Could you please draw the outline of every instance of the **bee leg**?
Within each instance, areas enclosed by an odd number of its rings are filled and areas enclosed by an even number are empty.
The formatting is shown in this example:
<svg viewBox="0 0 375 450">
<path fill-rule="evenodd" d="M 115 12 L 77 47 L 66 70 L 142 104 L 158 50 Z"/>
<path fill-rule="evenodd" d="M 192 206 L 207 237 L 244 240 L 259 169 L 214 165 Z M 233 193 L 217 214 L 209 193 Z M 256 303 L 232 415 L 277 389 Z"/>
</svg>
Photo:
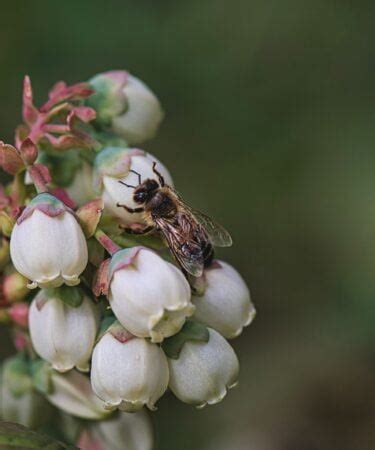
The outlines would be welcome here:
<svg viewBox="0 0 375 450">
<path fill-rule="evenodd" d="M 162 188 L 163 187 L 165 186 L 165 182 L 164 178 L 156 169 L 156 164 L 157 164 L 154 160 L 152 168 L 153 172 L 157 175 L 159 182 Z"/>
<path fill-rule="evenodd" d="M 128 211 L 130 213 L 139 213 L 144 212 L 144 208 L 143 207 L 131 208 L 126 205 L 118 203 L 116 205 L 117 207 L 121 207 Z"/>
<path fill-rule="evenodd" d="M 120 225 L 120 228 L 126 232 L 126 233 L 136 235 L 143 235 L 152 231 L 155 228 L 152 226 L 147 226 L 143 228 L 137 228 L 139 229 L 123 226 L 124 225 Z"/>
</svg>

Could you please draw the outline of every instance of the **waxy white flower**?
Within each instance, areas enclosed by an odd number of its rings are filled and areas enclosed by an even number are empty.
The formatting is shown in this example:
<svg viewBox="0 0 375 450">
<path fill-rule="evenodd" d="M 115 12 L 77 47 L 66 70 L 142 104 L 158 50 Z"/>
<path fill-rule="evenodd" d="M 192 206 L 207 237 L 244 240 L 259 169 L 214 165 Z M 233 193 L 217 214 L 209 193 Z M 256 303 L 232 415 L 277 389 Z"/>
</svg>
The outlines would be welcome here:
<svg viewBox="0 0 375 450">
<path fill-rule="evenodd" d="M 131 412 L 140 409 L 145 405 L 151 409 L 155 409 L 155 403 L 165 392 L 168 385 L 169 375 L 167 359 L 160 347 L 144 339 L 134 337 L 117 323 L 108 330 L 96 345 L 93 352 L 91 371 L 91 379 L 92 387 L 97 396 L 105 402 L 107 408 L 112 409 L 118 408 L 122 410 Z"/>
<path fill-rule="evenodd" d="M 3 421 L 20 423 L 21 424 L 28 427 L 35 428 L 43 424 L 46 420 L 51 412 L 50 409 L 52 408 L 48 403 L 43 396 L 34 390 L 31 390 L 20 395 L 14 395 L 8 387 L 2 382 L 0 394 L 0 417 Z"/>
<path fill-rule="evenodd" d="M 123 137 L 130 145 L 134 144 L 138 144 L 152 138 L 155 134 L 164 116 L 164 114 L 159 101 L 153 92 L 140 80 L 125 71 L 112 71 L 97 75 L 90 80 L 90 83 L 97 92 L 88 99 L 88 104 L 96 109 L 98 122 L 103 126 L 110 129 L 114 132 Z"/>
<path fill-rule="evenodd" d="M 98 326 L 98 318 L 96 308 L 92 301 L 86 296 L 82 296 L 80 305 L 75 307 L 70 306 L 58 297 L 59 288 L 49 290 L 41 290 L 34 299 L 31 305 L 29 315 L 29 327 L 33 346 L 36 352 L 44 359 L 51 363 L 52 367 L 61 372 L 65 372 L 75 367 L 84 371 L 88 370 L 92 349 L 94 344 Z M 64 287 L 64 295 L 72 298 L 80 294 L 76 288 Z"/>
<path fill-rule="evenodd" d="M 85 375 L 75 370 L 62 374 L 57 372 L 53 372 L 51 378 L 53 387 L 52 392 L 47 394 L 47 398 L 53 405 L 67 413 L 80 418 L 97 420 L 102 419 L 111 413 L 104 407 L 104 403 L 93 393 L 89 378 Z"/>
<path fill-rule="evenodd" d="M 144 223 L 143 216 L 141 213 L 131 213 L 117 204 L 124 204 L 130 208 L 135 208 L 141 206 L 133 201 L 134 189 L 140 182 L 149 179 L 159 180 L 152 168 L 155 161 L 157 163 L 156 168 L 164 178 L 166 184 L 173 185 L 171 177 L 168 171 L 160 161 L 152 155 L 141 150 L 137 149 L 129 149 L 118 147 L 107 147 L 100 152 L 95 161 L 95 175 L 94 180 L 97 191 L 100 192 L 104 201 L 105 209 L 108 213 L 118 218 L 123 224 Z M 124 186 L 120 181 L 135 187 L 133 188 Z M 137 174 L 140 174 L 140 180 Z"/>
<path fill-rule="evenodd" d="M 64 283 L 68 285 L 77 285 L 80 281 L 79 276 L 86 267 L 88 258 L 87 245 L 83 232 L 75 217 L 73 212 L 55 197 L 47 193 L 43 193 L 36 196 L 23 211 L 12 231 L 10 246 L 11 258 L 16 269 L 23 275 L 32 281 L 29 287 L 57 287 Z"/>
<path fill-rule="evenodd" d="M 242 331 L 243 327 L 249 325 L 255 316 L 256 312 L 254 307 L 251 302 L 249 289 L 240 275 L 233 267 L 222 261 L 214 261 L 211 267 L 207 268 L 204 272 L 205 291 L 202 296 L 193 296 L 193 302 L 196 308 L 194 315 L 195 319 L 216 330 L 225 337 L 229 339 L 238 336 Z"/>
<path fill-rule="evenodd" d="M 153 342 L 162 342 L 164 338 L 175 334 L 181 329 L 187 317 L 193 314 L 194 308 L 190 300 L 191 294 L 190 287 L 181 271 L 172 264 L 164 260 L 153 251 L 143 247 L 135 247 L 118 251 L 112 258 L 109 269 L 109 292 L 108 297 L 112 310 L 121 324 L 133 334 L 139 337 L 150 337 Z"/>
<path fill-rule="evenodd" d="M 151 423 L 148 415 L 145 410 L 141 410 L 134 413 L 121 412 L 104 421 L 97 422 L 81 433 L 77 446 L 83 450 L 99 449 L 122 450 L 153 450 L 153 432 Z"/>
<path fill-rule="evenodd" d="M 178 359 L 174 359 L 168 358 L 170 373 L 170 381 L 169 385 L 172 391 L 181 401 L 201 407 L 203 407 L 208 404 L 214 404 L 220 402 L 225 396 L 228 390 L 236 385 L 239 369 L 239 363 L 236 355 L 234 351 L 227 341 L 218 333 L 212 329 L 208 329 L 209 333 L 209 338 L 208 342 L 186 341 L 183 346 Z"/>
</svg>

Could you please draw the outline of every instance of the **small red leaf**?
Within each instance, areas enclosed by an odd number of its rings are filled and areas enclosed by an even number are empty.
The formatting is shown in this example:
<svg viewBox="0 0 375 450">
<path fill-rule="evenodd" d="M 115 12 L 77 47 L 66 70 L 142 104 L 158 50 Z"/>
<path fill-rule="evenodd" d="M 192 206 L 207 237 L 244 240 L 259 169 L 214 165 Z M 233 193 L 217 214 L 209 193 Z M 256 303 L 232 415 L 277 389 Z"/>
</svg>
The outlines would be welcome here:
<svg viewBox="0 0 375 450">
<path fill-rule="evenodd" d="M 92 289 L 95 296 L 107 295 L 109 290 L 109 266 L 111 259 L 109 258 L 102 262 L 100 266 L 95 275 Z"/>
<path fill-rule="evenodd" d="M 82 122 L 87 123 L 95 119 L 96 115 L 96 111 L 92 108 L 83 106 L 78 106 L 80 107 L 75 107 L 71 112 L 68 117 L 68 124 L 70 124 L 74 116 L 75 117 L 76 117 L 82 121 Z"/>
<path fill-rule="evenodd" d="M 77 206 L 74 200 L 70 197 L 68 193 L 65 189 L 59 187 L 51 190 L 51 192 L 54 196 L 60 200 L 67 206 L 72 209 L 75 209 Z"/>
<path fill-rule="evenodd" d="M 41 185 L 45 185 L 51 182 L 51 176 L 48 167 L 42 164 L 37 163 L 39 164 L 35 164 L 28 169 L 31 177 L 33 180 L 35 184 Z"/>
<path fill-rule="evenodd" d="M 35 107 L 33 103 L 33 94 L 32 90 L 31 83 L 29 76 L 25 76 L 24 80 L 23 93 L 23 116 L 24 120 L 27 124 L 31 124 L 35 123 L 38 117 L 39 113 Z"/>
<path fill-rule="evenodd" d="M 14 175 L 21 171 L 25 166 L 20 154 L 16 148 L 10 145 L 4 143 L 0 141 L 0 165 L 3 169 L 3 170 L 12 175 Z"/>
<path fill-rule="evenodd" d="M 93 236 L 95 232 L 101 217 L 104 206 L 102 199 L 95 199 L 84 205 L 78 209 L 77 214 L 78 217 L 86 237 L 89 238 Z"/>
<path fill-rule="evenodd" d="M 45 137 L 51 144 L 56 150 L 66 150 L 74 148 L 78 148 L 87 147 L 89 146 L 81 139 L 77 137 L 70 134 L 57 137 L 56 137 L 49 133 L 45 133 Z"/>
<path fill-rule="evenodd" d="M 49 99 L 40 109 L 41 112 L 46 112 L 59 103 L 70 100 L 79 100 L 87 97 L 93 94 L 94 91 L 91 89 L 88 83 L 78 83 L 74 85 L 70 86 L 66 86 L 64 82 L 59 82 L 53 88 L 49 95 Z"/>
</svg>

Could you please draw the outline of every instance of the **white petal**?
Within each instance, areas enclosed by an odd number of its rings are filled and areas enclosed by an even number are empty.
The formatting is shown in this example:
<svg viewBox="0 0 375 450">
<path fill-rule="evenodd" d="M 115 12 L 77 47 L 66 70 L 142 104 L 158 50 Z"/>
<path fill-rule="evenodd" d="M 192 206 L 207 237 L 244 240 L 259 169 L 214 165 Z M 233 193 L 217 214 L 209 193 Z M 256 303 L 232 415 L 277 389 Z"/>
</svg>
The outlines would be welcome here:
<svg viewBox="0 0 375 450">
<path fill-rule="evenodd" d="M 92 391 L 90 384 L 89 378 L 78 372 L 73 370 L 64 374 L 60 374 L 56 372 L 52 374 L 53 392 L 47 395 L 49 401 L 58 408 L 69 414 L 86 419 L 101 419 L 110 413 L 104 407 L 103 403 Z"/>
<path fill-rule="evenodd" d="M 128 106 L 126 112 L 122 115 L 114 118 L 112 122 L 113 131 L 124 137 L 129 144 L 138 144 L 153 137 L 155 134 L 159 125 L 163 118 L 164 114 L 158 99 L 152 91 L 141 81 L 133 76 L 129 75 L 124 91 L 128 101 Z"/>
<path fill-rule="evenodd" d="M 123 326 L 133 334 L 140 337 L 151 337 L 154 342 L 160 342 L 165 338 L 178 332 L 184 324 L 186 318 L 193 313 L 194 307 L 190 301 L 190 288 L 184 276 L 176 267 L 160 258 L 156 253 L 144 249 L 139 251 L 132 266 L 119 270 L 114 273 L 110 287 L 109 300 L 114 313 Z"/>
<path fill-rule="evenodd" d="M 174 394 L 182 401 L 202 407 L 208 404 L 214 404 L 221 401 L 226 394 L 228 389 L 235 386 L 238 377 L 239 365 L 237 357 L 229 344 L 220 334 L 209 328 L 210 339 L 207 343 L 189 341 L 185 343 L 180 354 L 179 359 L 168 359 L 170 371 L 170 387 Z"/>
<path fill-rule="evenodd" d="M 244 281 L 238 272 L 228 264 L 222 261 L 218 261 L 221 267 L 209 269 L 205 271 L 205 275 L 207 284 L 205 292 L 203 296 L 193 296 L 193 302 L 196 307 L 194 318 L 212 328 L 216 330 L 225 337 L 229 339 L 238 336 L 242 331 L 243 327 L 249 325 L 255 316 L 255 309 L 250 299 L 250 292 Z"/>
<path fill-rule="evenodd" d="M 81 305 L 75 308 L 65 304 L 59 299 L 49 298 L 40 310 L 37 308 L 37 301 L 47 295 L 42 290 L 33 301 L 30 308 L 29 317 L 29 325 L 32 342 L 36 352 L 44 359 L 50 362 L 55 369 L 61 372 L 65 372 L 76 366 L 80 369 L 87 370 L 90 357 L 95 340 L 98 325 L 95 307 L 90 299 L 85 297 Z"/>
<path fill-rule="evenodd" d="M 113 450 L 152 450 L 153 446 L 153 432 L 151 423 L 146 411 L 141 410 L 134 413 L 129 413 L 123 412 L 116 416 L 107 420 L 98 422 L 93 429 L 94 436 L 103 447 Z"/>
<path fill-rule="evenodd" d="M 88 257 L 86 240 L 76 219 L 69 213 L 65 212 L 56 217 L 50 217 L 36 209 L 32 215 L 20 224 L 16 224 L 12 232 L 10 248 L 12 261 L 18 271 L 37 285 L 55 287 L 61 285 L 66 280 L 67 284 L 75 285 L 79 282 L 79 276 L 86 266 Z"/>
<path fill-rule="evenodd" d="M 135 338 L 124 343 L 120 342 L 109 333 L 106 333 L 95 347 L 92 360 L 91 381 L 94 392 L 110 407 L 118 407 L 127 411 L 134 411 L 145 405 L 152 409 L 157 400 L 161 397 L 167 388 L 169 376 L 168 367 L 165 355 L 159 347 L 143 339 Z"/>
</svg>

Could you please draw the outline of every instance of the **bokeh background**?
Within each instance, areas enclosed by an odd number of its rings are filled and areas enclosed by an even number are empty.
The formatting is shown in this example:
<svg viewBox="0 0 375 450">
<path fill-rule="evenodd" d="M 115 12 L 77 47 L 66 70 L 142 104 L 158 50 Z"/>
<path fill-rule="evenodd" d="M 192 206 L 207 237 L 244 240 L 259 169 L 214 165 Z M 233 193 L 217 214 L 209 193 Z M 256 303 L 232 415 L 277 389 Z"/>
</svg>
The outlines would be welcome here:
<svg viewBox="0 0 375 450">
<path fill-rule="evenodd" d="M 295 0 L 121 0 L 66 0 L 62 2 L 0 1 L 0 138 L 11 142 L 13 129 L 20 121 L 21 89 L 23 74 L 31 75 L 37 99 L 41 101 L 52 84 L 60 78 L 72 83 L 108 69 L 127 69 L 145 81 L 158 94 L 168 115 L 156 139 L 143 147 L 158 156 L 171 170 L 178 189 L 190 203 L 217 218 L 231 231 L 236 245 L 218 254 L 239 268 L 250 286 L 258 314 L 254 323 L 233 344 L 241 360 L 240 384 L 220 405 L 198 411 L 175 400 L 171 394 L 160 401 L 158 412 L 153 415 L 157 429 L 158 450 L 368 450 L 375 449 L 375 364 L 374 351 L 375 325 L 375 6 L 371 1 Z M 9 342 L 4 336 L 0 342 L 2 356 L 12 353 Z"/>
</svg>

